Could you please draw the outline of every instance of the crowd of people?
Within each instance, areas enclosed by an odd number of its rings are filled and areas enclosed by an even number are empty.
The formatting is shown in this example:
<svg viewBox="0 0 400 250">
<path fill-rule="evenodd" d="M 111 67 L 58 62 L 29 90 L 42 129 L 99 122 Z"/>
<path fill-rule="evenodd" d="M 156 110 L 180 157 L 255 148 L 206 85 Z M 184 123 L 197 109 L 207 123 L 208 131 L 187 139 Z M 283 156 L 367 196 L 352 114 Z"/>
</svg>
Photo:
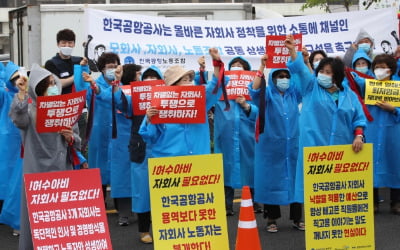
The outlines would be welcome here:
<svg viewBox="0 0 400 250">
<path fill-rule="evenodd" d="M 205 66 L 205 57 L 198 59 L 200 69 L 196 72 L 174 64 L 163 73 L 155 66 L 142 70 L 142 66 L 134 64 L 121 65 L 119 56 L 111 52 L 103 52 L 96 60 L 96 68 L 101 74 L 95 79 L 91 73 L 87 57 L 72 56 L 76 36 L 72 30 L 65 29 L 58 32 L 56 41 L 60 51 L 42 67 L 36 64 L 32 66 L 28 78 L 19 67 L 10 61 L 6 66 L 0 63 L 0 80 L 5 83 L 0 87 L 0 149 L 3 159 L 0 164 L 0 197 L 1 205 L 0 222 L 12 226 L 14 235 L 19 236 L 19 249 L 33 249 L 22 174 L 92 168 L 99 168 L 105 202 L 108 186 L 119 216 L 118 225 L 127 226 L 133 211 L 138 217 L 139 240 L 144 243 L 152 243 L 150 197 L 147 158 L 222 153 L 223 159 L 226 217 L 236 214 L 233 207 L 234 191 L 246 185 L 251 187 L 255 213 L 263 213 L 266 220 L 266 230 L 271 233 L 279 232 L 277 220 L 281 217 L 280 205 L 290 205 L 290 218 L 293 228 L 304 231 L 306 226 L 303 219 L 302 203 L 304 203 L 303 172 L 303 147 L 350 144 L 355 153 L 361 151 L 365 142 L 373 143 L 374 183 L 374 211 L 379 213 L 379 187 L 390 187 L 391 211 L 400 216 L 400 164 L 396 164 L 396 150 L 400 145 L 400 109 L 387 102 L 379 101 L 374 105 L 366 105 L 362 102 L 367 78 L 383 81 L 400 79 L 398 61 L 400 50 L 396 50 L 395 55 L 373 53 L 374 39 L 364 30 L 360 31 L 355 42 L 342 58 L 329 58 L 324 51 L 296 51 L 293 36 L 287 35 L 285 45 L 291 55 L 286 68 L 266 69 L 267 55 L 262 56 L 254 79 L 248 87 L 251 101 L 240 95 L 231 101 L 222 98 L 225 86 L 229 84 L 229 77 L 222 77 L 225 71 L 252 71 L 250 63 L 244 57 L 235 57 L 227 65 L 226 69 L 216 48 L 208 50 L 214 67 L 210 81 Z M 157 107 L 149 107 L 144 115 L 136 115 L 132 109 L 132 98 L 122 91 L 121 86 L 152 80 L 164 80 L 166 86 L 205 85 L 206 122 L 199 124 L 153 124 L 151 119 L 160 112 Z M 36 97 L 66 94 L 87 89 L 87 112 L 82 114 L 77 124 L 54 133 L 40 133 L 36 131 Z M 72 161 L 70 155 L 73 150 L 79 154 L 79 163 Z"/>
</svg>

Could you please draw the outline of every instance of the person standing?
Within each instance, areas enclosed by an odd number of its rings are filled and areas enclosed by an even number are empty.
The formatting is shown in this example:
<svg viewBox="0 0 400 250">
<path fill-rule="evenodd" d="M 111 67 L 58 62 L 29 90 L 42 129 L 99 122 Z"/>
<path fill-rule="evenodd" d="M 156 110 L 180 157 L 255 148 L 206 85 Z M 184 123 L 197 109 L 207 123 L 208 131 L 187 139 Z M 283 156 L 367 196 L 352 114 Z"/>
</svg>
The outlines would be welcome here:
<svg viewBox="0 0 400 250">
<path fill-rule="evenodd" d="M 261 97 L 263 72 L 265 68 L 265 64 L 268 59 L 268 55 L 264 55 L 261 59 L 261 65 L 254 81 L 249 87 L 250 93 L 254 102 L 259 105 L 265 105 L 265 131 L 259 135 L 259 140 L 255 148 L 255 200 L 260 203 L 264 203 L 264 217 L 267 218 L 267 232 L 274 233 L 278 232 L 277 219 L 281 217 L 280 205 L 286 205 L 290 204 L 290 218 L 293 222 L 292 226 L 300 230 L 305 230 L 305 226 L 302 220 L 302 208 L 300 203 L 294 202 L 294 192 L 296 168 L 298 154 L 299 132 L 299 105 L 301 101 L 301 97 L 295 86 L 298 82 L 292 78 L 288 69 L 284 68 L 276 69 L 272 69 L 269 74 L 268 83 L 265 89 L 265 100 L 260 101 Z"/>
<path fill-rule="evenodd" d="M 44 96 L 57 95 L 61 94 L 61 83 L 59 79 L 47 70 L 42 68 L 38 65 L 34 64 L 30 72 L 29 83 L 26 77 L 19 77 L 16 81 L 18 92 L 14 97 L 11 106 L 9 114 L 12 121 L 20 130 L 23 144 L 24 144 L 24 153 L 23 174 L 34 173 L 40 173 L 58 171 L 73 170 L 73 162 L 71 162 L 68 147 L 72 147 L 76 150 L 80 150 L 80 139 L 77 124 L 70 128 L 62 129 L 58 132 L 52 133 L 38 133 L 36 130 L 36 101 L 38 96 Z M 21 197 L 21 232 L 19 240 L 19 250 L 28 250 L 33 249 L 32 235 L 31 233 L 24 186 L 23 185 Z M 29 97 L 31 101 L 27 101 Z"/>
</svg>

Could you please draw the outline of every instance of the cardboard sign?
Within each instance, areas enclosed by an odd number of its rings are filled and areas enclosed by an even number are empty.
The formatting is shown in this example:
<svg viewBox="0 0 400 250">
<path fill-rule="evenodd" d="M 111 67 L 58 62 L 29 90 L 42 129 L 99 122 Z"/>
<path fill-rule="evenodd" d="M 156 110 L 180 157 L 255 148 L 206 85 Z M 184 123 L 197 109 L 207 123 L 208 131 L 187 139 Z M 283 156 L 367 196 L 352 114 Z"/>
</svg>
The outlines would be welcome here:
<svg viewBox="0 0 400 250">
<path fill-rule="evenodd" d="M 364 144 L 363 148 L 360 152 L 356 153 L 352 150 L 352 145 L 340 145 L 317 147 L 304 147 L 304 189 L 305 219 L 307 227 L 306 232 L 306 249 L 375 249 L 374 229 L 373 198 L 373 175 L 372 144 Z"/>
<path fill-rule="evenodd" d="M 289 60 L 290 56 L 289 50 L 286 48 L 284 43 L 286 39 L 286 35 L 267 35 L 266 38 L 266 44 L 268 59 L 266 63 L 266 67 L 269 68 L 286 68 L 286 62 Z M 293 35 L 295 42 L 297 52 L 302 50 L 302 35 L 300 34 L 295 34 Z"/>
<path fill-rule="evenodd" d="M 132 109 L 134 114 L 137 115 L 144 115 L 146 114 L 146 110 L 151 106 L 151 98 L 152 88 L 155 86 L 164 86 L 165 84 L 164 80 L 153 80 L 151 81 L 139 81 L 131 82 L 130 89 L 131 87 L 132 99 Z"/>
<path fill-rule="evenodd" d="M 159 250 L 170 249 L 209 249 L 228 250 L 229 248 L 225 207 L 222 154 L 211 154 L 209 155 L 203 155 L 157 158 L 149 158 L 149 182 L 151 202 L 151 209 L 152 223 L 154 238 L 154 248 Z"/>
<path fill-rule="evenodd" d="M 54 96 L 41 96 L 37 97 L 37 105 L 36 128 L 38 133 L 58 132 L 62 129 L 73 126 L 77 122 L 79 117 L 82 113 L 86 100 L 86 90 L 78 92 Z"/>
<path fill-rule="evenodd" d="M 165 123 L 205 123 L 206 115 L 205 110 L 206 104 L 205 86 L 155 86 L 152 90 L 151 106 L 157 107 L 159 111 L 158 115 L 153 116 L 151 120 L 152 124 Z"/>
<path fill-rule="evenodd" d="M 100 173 L 100 169 L 89 169 L 85 170 L 77 170 L 29 174 L 25 174 L 24 179 L 29 217 L 31 228 L 34 249 L 112 249 L 101 184 Z"/>
<path fill-rule="evenodd" d="M 250 71 L 226 71 L 224 75 L 230 78 L 228 85 L 226 87 L 228 98 L 230 100 L 234 100 L 239 96 L 244 96 L 247 100 L 251 100 L 250 93 L 249 95 L 248 85 L 252 82 L 253 82 L 256 75 L 256 72 Z M 220 100 L 223 100 L 223 97 L 221 96 Z"/>
<path fill-rule="evenodd" d="M 387 102 L 396 107 L 400 107 L 400 81 L 381 81 L 373 79 L 366 79 L 365 92 L 365 104 L 374 105 L 378 102 L 382 102 L 383 101 Z"/>
</svg>

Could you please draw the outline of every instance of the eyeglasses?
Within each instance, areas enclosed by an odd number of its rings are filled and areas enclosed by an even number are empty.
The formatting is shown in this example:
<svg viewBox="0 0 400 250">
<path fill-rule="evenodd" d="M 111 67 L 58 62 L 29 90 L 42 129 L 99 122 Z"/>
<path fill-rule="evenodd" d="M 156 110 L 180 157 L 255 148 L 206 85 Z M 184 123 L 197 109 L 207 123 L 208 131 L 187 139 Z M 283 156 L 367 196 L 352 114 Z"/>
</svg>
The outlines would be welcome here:
<svg viewBox="0 0 400 250">
<path fill-rule="evenodd" d="M 276 77 L 280 79 L 281 79 L 285 78 L 290 79 L 290 75 L 286 74 L 280 74 Z"/>
</svg>

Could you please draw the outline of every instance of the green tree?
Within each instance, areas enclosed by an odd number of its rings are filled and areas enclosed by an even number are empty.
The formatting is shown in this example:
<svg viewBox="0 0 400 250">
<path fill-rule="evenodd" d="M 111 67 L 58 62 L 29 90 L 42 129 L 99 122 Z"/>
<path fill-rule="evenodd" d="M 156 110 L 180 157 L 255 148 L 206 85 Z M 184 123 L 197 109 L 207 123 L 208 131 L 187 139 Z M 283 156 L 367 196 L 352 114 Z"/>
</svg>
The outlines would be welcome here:
<svg viewBox="0 0 400 250">
<path fill-rule="evenodd" d="M 305 1 L 307 2 L 302 5 L 301 10 L 303 11 L 308 8 L 318 7 L 328 13 L 332 12 L 330 8 L 331 5 L 340 3 L 345 7 L 346 11 L 350 11 L 350 6 L 354 3 L 352 2 L 357 2 L 359 1 L 347 0 L 340 1 L 336 0 L 307 0 Z M 366 0 L 365 2 L 366 8 L 364 9 L 368 9 L 373 2 L 378 2 L 381 0 Z"/>
</svg>

